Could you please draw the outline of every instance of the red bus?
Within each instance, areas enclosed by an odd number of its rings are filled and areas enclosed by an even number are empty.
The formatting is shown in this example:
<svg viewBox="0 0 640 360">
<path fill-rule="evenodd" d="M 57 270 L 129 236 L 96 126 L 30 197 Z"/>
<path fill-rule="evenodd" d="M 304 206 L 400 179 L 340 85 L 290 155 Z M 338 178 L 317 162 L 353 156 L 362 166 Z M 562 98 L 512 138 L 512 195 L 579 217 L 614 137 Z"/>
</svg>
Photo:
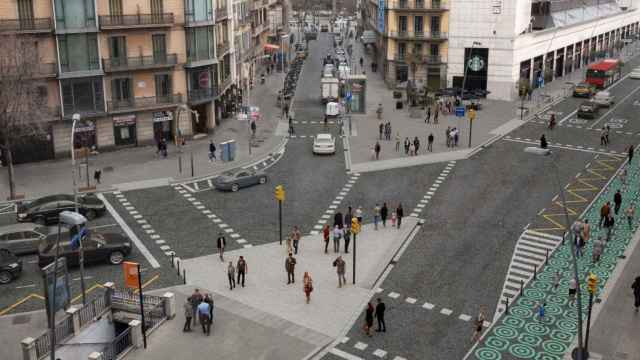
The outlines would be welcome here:
<svg viewBox="0 0 640 360">
<path fill-rule="evenodd" d="M 606 88 L 612 84 L 617 80 L 621 78 L 622 65 L 623 65 L 621 61 L 617 59 L 606 59 L 602 61 L 589 66 L 586 75 L 586 82 L 600 89 Z"/>
</svg>

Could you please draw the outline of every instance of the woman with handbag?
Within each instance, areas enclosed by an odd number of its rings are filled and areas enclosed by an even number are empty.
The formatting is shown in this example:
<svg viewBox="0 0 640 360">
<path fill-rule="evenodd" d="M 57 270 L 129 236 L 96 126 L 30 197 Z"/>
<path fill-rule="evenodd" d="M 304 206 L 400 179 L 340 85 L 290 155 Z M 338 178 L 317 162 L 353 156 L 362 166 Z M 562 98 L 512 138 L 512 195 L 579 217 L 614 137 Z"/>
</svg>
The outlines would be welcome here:
<svg viewBox="0 0 640 360">
<path fill-rule="evenodd" d="M 370 332 L 370 330 L 373 325 L 374 312 L 374 308 L 370 302 L 367 305 L 367 307 L 365 315 L 365 321 L 364 330 L 366 335 L 370 337 L 372 336 Z"/>
<path fill-rule="evenodd" d="M 309 272 L 305 272 L 304 274 L 303 281 L 303 290 L 305 294 L 306 298 L 306 303 L 309 304 L 310 300 L 310 295 L 313 290 L 313 286 L 312 279 L 308 273 Z"/>
</svg>

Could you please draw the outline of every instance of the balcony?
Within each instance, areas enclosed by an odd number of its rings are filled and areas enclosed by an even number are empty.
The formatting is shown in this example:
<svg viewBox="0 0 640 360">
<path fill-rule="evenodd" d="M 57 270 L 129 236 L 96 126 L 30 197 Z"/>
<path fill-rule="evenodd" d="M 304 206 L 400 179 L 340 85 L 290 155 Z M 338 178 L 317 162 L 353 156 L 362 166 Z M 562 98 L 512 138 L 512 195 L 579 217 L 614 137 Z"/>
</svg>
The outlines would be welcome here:
<svg viewBox="0 0 640 360">
<path fill-rule="evenodd" d="M 216 49 L 216 54 L 219 59 L 223 57 L 226 53 L 227 54 L 230 48 L 228 41 L 223 43 L 218 43 Z"/>
<path fill-rule="evenodd" d="M 256 24 L 252 22 L 252 28 L 253 36 L 257 36 L 266 30 L 268 28 L 265 26 L 268 23 Z"/>
<path fill-rule="evenodd" d="M 176 106 L 182 103 L 182 94 L 173 94 L 175 95 L 144 97 L 140 97 L 124 100 L 111 100 L 107 102 L 107 106 L 109 113 L 117 113 L 133 111 L 148 110 Z"/>
<path fill-rule="evenodd" d="M 228 17 L 228 9 L 225 7 L 221 7 L 223 8 L 216 8 L 215 14 L 215 18 L 216 22 L 220 22 L 227 19 Z"/>
<path fill-rule="evenodd" d="M 175 21 L 173 13 L 160 13 L 156 14 L 147 14 L 125 15 L 107 15 L 99 17 L 100 23 L 100 28 L 103 30 L 108 30 L 146 28 L 153 28 L 172 27 Z"/>
<path fill-rule="evenodd" d="M 122 71 L 141 70 L 154 69 L 172 67 L 177 64 L 177 54 L 163 54 L 158 56 L 143 56 L 123 58 L 121 59 L 117 58 L 103 59 L 103 68 L 105 72 L 115 72 Z"/>
<path fill-rule="evenodd" d="M 206 17 L 202 17 L 200 14 L 196 14 L 191 12 L 185 12 L 185 21 L 184 26 L 187 27 L 209 26 L 215 24 L 215 20 L 212 12 L 208 13 Z"/>
<path fill-rule="evenodd" d="M 448 34 L 445 32 L 428 32 L 430 33 L 422 32 L 408 32 L 404 31 L 396 32 L 390 31 L 385 35 L 388 37 L 403 40 L 422 40 L 439 41 L 443 41 L 448 38 Z"/>
<path fill-rule="evenodd" d="M 386 8 L 390 10 L 403 11 L 423 12 L 434 13 L 438 13 L 449 10 L 448 4 L 441 1 L 433 0 L 392 0 L 387 3 Z"/>
<path fill-rule="evenodd" d="M 439 65 L 437 64 L 442 64 L 444 63 L 443 58 L 439 55 L 426 55 L 428 56 L 424 56 L 423 60 L 428 64 Z"/>
<path fill-rule="evenodd" d="M 98 59 L 96 59 L 84 64 L 60 64 L 61 73 L 59 74 L 59 78 L 63 79 L 70 78 L 74 78 L 92 76 L 99 76 L 104 74 L 100 68 L 100 63 Z"/>
<path fill-rule="evenodd" d="M 43 33 L 51 33 L 53 30 L 53 26 L 51 18 L 28 18 L 24 19 L 0 19 L 0 32 L 5 33 L 5 32 L 16 33 L 30 34 Z"/>
<path fill-rule="evenodd" d="M 232 83 L 232 79 L 230 75 L 228 75 L 226 79 L 216 85 L 217 89 L 217 93 L 216 97 L 222 95 L 231 84 Z"/>
<path fill-rule="evenodd" d="M 189 104 L 194 105 L 212 101 L 217 95 L 217 88 L 202 88 L 204 89 L 188 90 L 188 98 Z"/>
</svg>

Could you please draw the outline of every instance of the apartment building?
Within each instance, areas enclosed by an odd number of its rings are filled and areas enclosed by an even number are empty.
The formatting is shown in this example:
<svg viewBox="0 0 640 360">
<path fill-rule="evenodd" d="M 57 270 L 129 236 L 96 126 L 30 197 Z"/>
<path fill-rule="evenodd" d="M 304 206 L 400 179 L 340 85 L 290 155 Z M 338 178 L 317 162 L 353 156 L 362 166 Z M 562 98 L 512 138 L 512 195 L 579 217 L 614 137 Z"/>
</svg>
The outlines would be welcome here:
<svg viewBox="0 0 640 360">
<path fill-rule="evenodd" d="M 434 89 L 442 87 L 446 81 L 447 65 L 449 9 L 448 3 L 444 0 L 366 0 L 361 3 L 361 8 L 362 29 L 375 32 L 375 40 L 370 45 L 375 53 L 380 74 L 388 85 L 392 87 L 410 80 L 418 84 L 424 84 Z"/>
<path fill-rule="evenodd" d="M 173 142 L 180 134 L 186 137 L 210 131 L 225 118 L 230 116 L 234 101 L 232 28 L 226 0 L 5 0 L 0 3 L 0 31 L 37 36 L 38 55 L 46 82 L 41 95 L 47 98 L 43 105 L 54 109 L 47 138 L 52 151 L 50 157 L 66 156 L 70 149 L 72 116 L 78 113 L 83 121 L 75 129 L 74 148 L 86 147 L 100 151 L 129 146 L 151 144 L 163 138 Z"/>
</svg>

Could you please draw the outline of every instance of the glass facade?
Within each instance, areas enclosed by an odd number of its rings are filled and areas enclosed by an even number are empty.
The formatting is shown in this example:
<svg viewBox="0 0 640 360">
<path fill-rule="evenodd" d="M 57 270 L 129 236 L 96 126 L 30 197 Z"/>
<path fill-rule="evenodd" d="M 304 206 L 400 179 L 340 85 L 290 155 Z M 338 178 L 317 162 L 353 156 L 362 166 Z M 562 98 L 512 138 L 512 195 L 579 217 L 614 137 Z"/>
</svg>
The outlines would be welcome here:
<svg viewBox="0 0 640 360">
<path fill-rule="evenodd" d="M 213 9 L 211 0 L 185 0 L 185 14 L 188 22 L 195 22 L 213 20 Z"/>
<path fill-rule="evenodd" d="M 96 26 L 96 16 L 93 0 L 55 0 L 56 30 L 76 29 L 95 28 Z"/>
<path fill-rule="evenodd" d="M 100 68 L 98 52 L 97 34 L 83 33 L 81 34 L 76 34 L 60 35 L 58 38 L 58 43 L 60 59 L 61 71 L 66 72 L 97 70 Z"/>
<path fill-rule="evenodd" d="M 215 46 L 213 26 L 203 27 L 191 28 L 187 30 L 186 38 L 187 40 L 187 57 L 189 62 L 191 62 L 208 59 L 213 59 L 215 54 L 214 50 Z"/>
<path fill-rule="evenodd" d="M 61 80 L 63 107 L 65 117 L 71 117 L 72 114 L 77 112 L 81 114 L 85 114 L 100 113 L 104 112 L 104 101 L 102 79 L 99 77 L 92 77 L 90 78 L 85 78 Z"/>
</svg>

